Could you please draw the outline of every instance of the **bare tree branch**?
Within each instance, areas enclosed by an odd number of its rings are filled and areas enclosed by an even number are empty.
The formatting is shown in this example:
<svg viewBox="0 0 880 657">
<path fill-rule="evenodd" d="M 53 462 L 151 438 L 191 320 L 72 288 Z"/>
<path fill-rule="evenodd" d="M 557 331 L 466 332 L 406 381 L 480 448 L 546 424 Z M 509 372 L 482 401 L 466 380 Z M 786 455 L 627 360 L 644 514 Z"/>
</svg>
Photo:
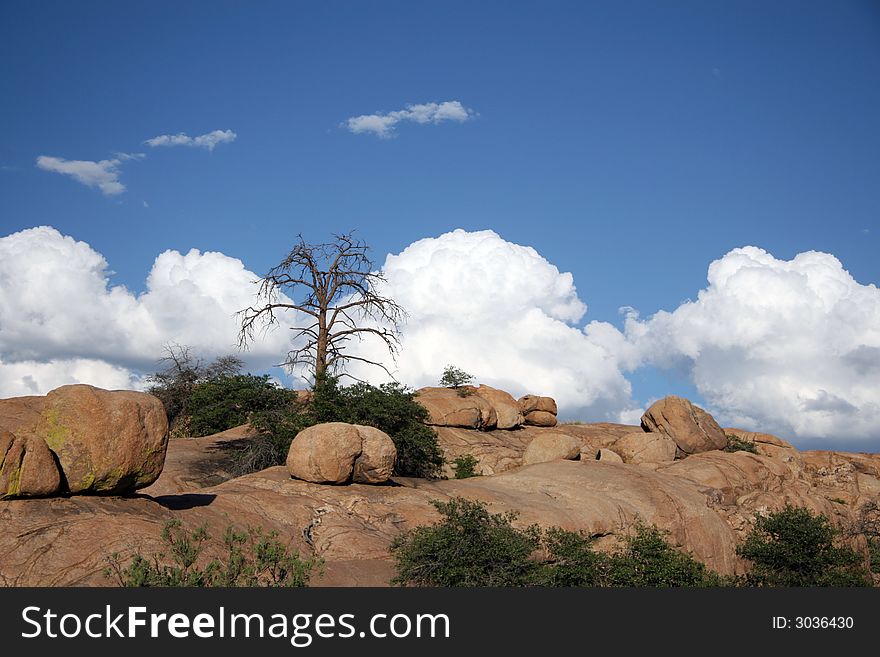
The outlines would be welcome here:
<svg viewBox="0 0 880 657">
<path fill-rule="evenodd" d="M 355 377 L 343 370 L 347 363 L 360 362 L 381 368 L 393 378 L 388 368 L 381 363 L 344 352 L 346 344 L 352 339 L 379 338 L 394 360 L 399 347 L 399 328 L 407 314 L 393 299 L 383 296 L 379 291 L 386 280 L 382 271 L 374 271 L 374 266 L 368 255 L 369 247 L 350 232 L 334 236 L 334 241 L 321 244 L 307 244 L 299 234 L 298 242 L 282 261 L 260 279 L 255 304 L 239 312 L 241 319 L 239 347 L 245 349 L 254 341 L 258 329 L 264 333 L 278 325 L 280 314 L 288 312 L 300 312 L 315 319 L 312 324 L 290 327 L 295 331 L 293 341 L 305 338 L 305 343 L 289 352 L 283 365 L 291 369 L 307 366 L 315 377 L 328 373 Z"/>
</svg>

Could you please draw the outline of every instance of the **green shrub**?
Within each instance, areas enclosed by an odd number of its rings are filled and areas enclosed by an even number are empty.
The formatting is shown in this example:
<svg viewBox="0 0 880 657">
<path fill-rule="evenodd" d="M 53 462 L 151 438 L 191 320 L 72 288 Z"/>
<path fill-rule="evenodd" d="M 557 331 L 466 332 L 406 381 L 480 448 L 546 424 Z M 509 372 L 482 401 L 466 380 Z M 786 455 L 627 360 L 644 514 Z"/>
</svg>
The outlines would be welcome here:
<svg viewBox="0 0 880 657">
<path fill-rule="evenodd" d="M 621 548 L 610 554 L 594 551 L 592 540 L 589 536 L 555 527 L 542 531 L 535 526 L 519 529 L 511 525 L 517 514 L 491 514 L 484 503 L 454 498 L 448 502 L 433 502 L 443 518 L 437 524 L 419 527 L 398 537 L 390 547 L 398 571 L 393 583 L 400 585 L 435 586 L 594 586 L 683 587 L 732 585 L 734 581 L 724 579 L 690 556 L 670 546 L 662 532 L 655 527 L 638 526 Z"/>
<path fill-rule="evenodd" d="M 444 370 L 439 382 L 441 386 L 452 388 L 458 391 L 459 396 L 466 397 L 473 393 L 472 388 L 464 387 L 471 384 L 475 378 L 472 375 L 452 365 L 448 365 Z"/>
<path fill-rule="evenodd" d="M 730 452 L 745 451 L 750 453 L 757 454 L 756 444 L 752 441 L 744 440 L 734 435 L 727 435 L 727 444 L 724 449 L 725 452 Z"/>
<path fill-rule="evenodd" d="M 530 557 L 540 544 L 539 531 L 535 526 L 522 530 L 513 527 L 511 521 L 516 517 L 513 513 L 491 514 L 484 504 L 460 498 L 454 498 L 447 502 L 433 501 L 434 505 L 442 517 L 442 521 L 436 525 L 418 527 L 394 540 L 389 550 L 396 561 L 397 574 L 392 583 L 402 585 L 457 587 L 502 586 L 520 586 L 525 584 L 534 573 L 537 564 Z"/>
<path fill-rule="evenodd" d="M 163 355 L 159 361 L 161 369 L 147 378 L 149 385 L 147 392 L 159 398 L 163 403 L 173 436 L 188 436 L 190 418 L 190 399 L 197 385 L 213 378 L 238 374 L 244 363 L 234 355 L 220 356 L 206 365 L 188 346 L 170 343 L 163 346 Z"/>
<path fill-rule="evenodd" d="M 246 472 L 248 467 L 263 468 L 284 463 L 291 442 L 299 431 L 315 424 L 327 422 L 345 422 L 376 427 L 389 435 L 395 444 L 397 455 L 394 474 L 429 478 L 437 477 L 444 462 L 435 431 L 424 423 L 428 420 L 428 411 L 415 401 L 413 392 L 396 382 L 376 387 L 361 382 L 348 387 L 340 386 L 337 378 L 325 374 L 316 381 L 309 403 L 301 403 L 294 399 L 281 406 L 255 413 L 250 422 L 263 436 L 245 448 L 237 457 L 240 472 Z"/>
<path fill-rule="evenodd" d="M 765 515 L 757 515 L 754 527 L 738 550 L 738 554 L 752 563 L 752 568 L 747 577 L 749 584 L 760 586 L 802 587 L 807 586 L 866 586 L 869 582 L 863 566 L 863 558 L 850 547 L 834 545 L 840 534 L 823 514 L 813 514 L 809 509 L 787 505 L 783 510 Z"/>
<path fill-rule="evenodd" d="M 608 559 L 607 555 L 595 552 L 592 547 L 593 539 L 582 534 L 553 527 L 544 532 L 543 543 L 546 557 L 536 570 L 531 583 L 541 586 L 556 587 L 593 587 L 605 585 Z"/>
<path fill-rule="evenodd" d="M 868 538 L 867 543 L 868 543 L 869 563 L 870 571 L 875 574 L 880 574 L 880 539 L 874 538 Z"/>
<path fill-rule="evenodd" d="M 280 387 L 271 381 L 268 375 L 258 376 L 250 374 L 228 376 L 219 376 L 195 385 L 189 400 L 190 428 L 191 436 L 201 436 L 210 435 L 246 423 L 254 413 L 279 410 L 289 404 L 293 392 Z"/>
<path fill-rule="evenodd" d="M 454 461 L 452 466 L 455 473 L 455 479 L 463 479 L 480 476 L 480 474 L 476 469 L 479 463 L 479 461 L 473 456 L 468 454 L 457 457 Z"/>
<path fill-rule="evenodd" d="M 676 549 L 669 544 L 663 532 L 654 526 L 637 525 L 635 533 L 627 537 L 622 548 L 611 555 L 608 559 L 604 581 L 606 585 L 618 587 L 699 587 L 720 586 L 727 583 L 718 574 L 711 571 L 702 563 L 696 560 L 690 555 Z"/>
<path fill-rule="evenodd" d="M 226 528 L 223 538 L 225 552 L 223 557 L 210 560 L 203 566 L 198 565 L 205 543 L 211 538 L 204 526 L 188 532 L 177 519 L 166 521 L 161 537 L 170 554 L 159 553 L 146 558 L 139 553 L 124 567 L 117 552 L 107 558 L 108 566 L 104 571 L 105 577 L 113 578 L 120 587 L 301 587 L 307 585 L 313 571 L 322 567 L 321 561 L 316 559 L 302 560 L 298 553 L 291 550 L 277 539 L 277 532 L 264 533 L 260 528 L 248 528 L 244 531 L 238 531 L 231 525 Z"/>
</svg>

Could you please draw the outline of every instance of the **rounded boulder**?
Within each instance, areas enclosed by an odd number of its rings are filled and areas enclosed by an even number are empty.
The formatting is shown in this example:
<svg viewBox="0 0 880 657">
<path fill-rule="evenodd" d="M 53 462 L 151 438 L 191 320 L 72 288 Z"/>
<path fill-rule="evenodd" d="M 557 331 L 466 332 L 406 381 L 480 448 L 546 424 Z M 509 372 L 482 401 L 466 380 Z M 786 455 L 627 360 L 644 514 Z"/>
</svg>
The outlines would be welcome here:
<svg viewBox="0 0 880 657">
<path fill-rule="evenodd" d="M 525 424 L 533 426 L 544 427 L 553 427 L 557 425 L 557 416 L 547 411 L 535 410 L 525 414 Z"/>
<path fill-rule="evenodd" d="M 325 484 L 366 483 L 370 484 L 381 483 L 390 479 L 396 457 L 396 449 L 390 437 L 380 430 L 370 427 L 339 422 L 317 424 L 300 432 L 291 443 L 286 462 L 288 471 L 292 477 L 314 483 Z"/>
<path fill-rule="evenodd" d="M 523 464 L 527 465 L 558 460 L 572 460 L 580 458 L 581 442 L 572 436 L 557 432 L 547 432 L 534 438 L 527 447 L 523 455 Z"/>
<path fill-rule="evenodd" d="M 727 435 L 709 413 L 685 399 L 677 396 L 669 396 L 654 403 L 641 418 L 641 425 L 644 431 L 664 434 L 671 438 L 682 452 L 690 454 L 723 449 L 727 444 Z"/>
<path fill-rule="evenodd" d="M 32 436 L 17 437 L 9 431 L 0 431 L 0 499 L 10 497 L 37 497 L 53 495 L 59 491 L 61 484 L 60 474 L 51 451 L 43 440 Z"/>
<path fill-rule="evenodd" d="M 109 391 L 81 384 L 60 387 L 47 394 L 33 432 L 34 436 L 43 440 L 57 458 L 66 483 L 67 491 L 71 493 L 123 494 L 151 485 L 162 472 L 168 440 L 168 426 L 166 413 L 161 401 L 152 395 L 131 391 Z"/>
</svg>

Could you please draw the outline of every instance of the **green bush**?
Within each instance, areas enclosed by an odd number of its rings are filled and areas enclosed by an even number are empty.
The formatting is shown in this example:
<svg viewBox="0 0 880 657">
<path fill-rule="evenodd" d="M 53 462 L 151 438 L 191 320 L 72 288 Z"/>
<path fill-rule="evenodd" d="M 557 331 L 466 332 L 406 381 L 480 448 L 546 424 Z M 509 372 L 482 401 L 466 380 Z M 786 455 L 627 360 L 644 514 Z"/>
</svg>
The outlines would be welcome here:
<svg viewBox="0 0 880 657">
<path fill-rule="evenodd" d="M 225 552 L 222 558 L 212 559 L 200 567 L 199 562 L 205 542 L 211 538 L 204 526 L 191 532 L 187 531 L 177 519 L 166 521 L 161 535 L 170 554 L 160 553 L 147 557 L 137 553 L 127 566 L 123 565 L 117 552 L 107 558 L 108 566 L 104 571 L 105 577 L 114 579 L 120 587 L 306 587 L 314 569 L 321 569 L 322 561 L 315 559 L 302 560 L 298 553 L 291 550 L 277 539 L 277 532 L 264 533 L 260 528 L 248 528 L 244 531 L 238 531 L 231 525 L 226 528 L 223 538 Z"/>
<path fill-rule="evenodd" d="M 732 585 L 734 581 L 724 579 L 690 556 L 670 546 L 662 532 L 655 527 L 639 525 L 621 548 L 610 554 L 594 551 L 590 537 L 556 527 L 542 531 L 535 526 L 519 529 L 511 525 L 517 514 L 491 514 L 484 503 L 454 498 L 448 502 L 433 502 L 443 518 L 437 524 L 419 527 L 398 537 L 390 547 L 398 571 L 393 583 L 400 585 L 435 586 L 578 586 L 683 587 Z"/>
<path fill-rule="evenodd" d="M 147 378 L 149 385 L 147 392 L 159 398 L 163 403 L 173 436 L 188 436 L 190 417 L 190 402 L 193 392 L 198 384 L 217 377 L 237 375 L 244 364 L 238 357 L 231 355 L 221 356 L 207 364 L 194 354 L 189 346 L 173 344 L 164 345 L 163 354 L 159 361 L 161 369 Z"/>
<path fill-rule="evenodd" d="M 479 463 L 479 461 L 473 456 L 468 454 L 457 457 L 454 461 L 452 466 L 455 473 L 455 479 L 463 479 L 480 476 L 480 474 L 476 469 Z"/>
<path fill-rule="evenodd" d="M 783 510 L 765 515 L 757 515 L 754 527 L 738 550 L 738 554 L 752 563 L 752 568 L 747 577 L 749 584 L 760 586 L 804 587 L 809 586 L 865 586 L 870 583 L 863 566 L 863 558 L 853 549 L 835 544 L 840 532 L 832 526 L 826 516 L 812 513 L 809 509 L 787 505 Z"/>
<path fill-rule="evenodd" d="M 619 587 L 705 587 L 726 585 L 725 580 L 688 554 L 677 550 L 669 544 L 663 532 L 654 526 L 637 525 L 635 533 L 626 538 L 623 548 L 609 556 L 606 568 L 605 585 Z"/>
<path fill-rule="evenodd" d="M 529 557 L 540 545 L 539 531 L 535 526 L 522 530 L 514 528 L 511 523 L 516 514 L 491 514 L 484 504 L 460 498 L 454 498 L 447 502 L 433 501 L 434 505 L 443 518 L 439 524 L 418 527 L 394 540 L 389 550 L 396 561 L 397 574 L 392 583 L 400 585 L 455 587 L 520 586 L 526 583 L 535 571 L 536 563 Z"/>
<path fill-rule="evenodd" d="M 540 586 L 557 587 L 593 587 L 605 585 L 608 557 L 593 550 L 591 538 L 582 534 L 553 527 L 544 532 L 543 543 L 546 556 L 543 562 L 539 564 L 530 582 Z"/>
<path fill-rule="evenodd" d="M 757 449 L 755 443 L 751 441 L 744 440 L 734 435 L 727 435 L 727 444 L 724 449 L 725 452 L 730 452 L 745 451 L 750 453 L 757 454 Z"/>
<path fill-rule="evenodd" d="M 444 462 L 435 431 L 424 423 L 428 420 L 427 410 L 415 401 L 413 392 L 396 382 L 375 387 L 362 382 L 348 387 L 340 386 L 337 378 L 325 375 L 319 378 L 312 391 L 311 400 L 305 404 L 291 399 L 287 404 L 254 414 L 250 423 L 261 432 L 263 438 L 249 445 L 237 458 L 241 471 L 247 471 L 248 464 L 261 468 L 283 464 L 291 442 L 299 431 L 315 424 L 327 422 L 345 422 L 376 427 L 389 435 L 395 444 L 397 455 L 394 474 L 429 478 L 437 477 Z M 264 457 L 254 459 L 255 450 Z"/>
<path fill-rule="evenodd" d="M 473 389 L 466 387 L 472 383 L 474 379 L 473 375 L 468 373 L 463 370 L 452 365 L 448 365 L 444 370 L 439 382 L 441 386 L 452 388 L 457 390 L 459 396 L 466 397 L 473 394 Z"/>
<path fill-rule="evenodd" d="M 195 385 L 189 400 L 190 432 L 192 436 L 201 436 L 210 435 L 246 423 L 254 413 L 277 410 L 286 406 L 293 395 L 291 391 L 280 387 L 271 381 L 268 375 L 258 376 L 250 374 L 228 376 L 219 376 Z"/>
</svg>

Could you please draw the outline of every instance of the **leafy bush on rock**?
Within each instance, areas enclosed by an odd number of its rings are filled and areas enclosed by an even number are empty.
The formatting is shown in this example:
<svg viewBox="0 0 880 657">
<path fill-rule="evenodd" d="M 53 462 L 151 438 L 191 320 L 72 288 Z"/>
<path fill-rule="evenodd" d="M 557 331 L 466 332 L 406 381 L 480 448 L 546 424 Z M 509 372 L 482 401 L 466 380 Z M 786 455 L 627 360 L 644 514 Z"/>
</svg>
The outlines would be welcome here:
<svg viewBox="0 0 880 657">
<path fill-rule="evenodd" d="M 621 548 L 609 554 L 594 550 L 591 537 L 555 527 L 543 531 L 534 525 L 521 529 L 514 527 L 515 513 L 491 514 L 484 503 L 455 497 L 447 502 L 433 502 L 442 517 L 440 523 L 419 527 L 399 537 L 392 543 L 391 552 L 396 564 L 397 574 L 393 583 L 400 585 L 433 586 L 573 586 L 590 587 L 603 586 L 680 587 L 718 586 L 731 584 L 699 562 L 669 545 L 662 532 L 655 527 L 638 525 Z"/>
<path fill-rule="evenodd" d="M 117 552 L 110 556 L 104 574 L 123 587 L 305 587 L 316 568 L 320 570 L 322 563 L 317 559 L 302 559 L 296 551 L 292 551 L 277 539 L 277 532 L 264 533 L 262 529 L 249 527 L 242 532 L 229 525 L 223 535 L 224 553 L 222 557 L 212 559 L 201 565 L 204 544 L 211 538 L 204 526 L 189 532 L 178 519 L 166 521 L 161 537 L 170 554 L 159 553 L 146 557 L 138 553 L 124 566 Z"/>
<path fill-rule="evenodd" d="M 826 516 L 812 513 L 809 509 L 787 505 L 783 510 L 764 515 L 757 515 L 754 527 L 737 551 L 739 555 L 751 562 L 752 568 L 746 579 L 750 585 L 793 587 L 822 586 L 844 587 L 869 585 L 869 581 L 863 565 L 865 559 L 849 546 L 837 545 L 841 533 L 831 524 Z"/>
<path fill-rule="evenodd" d="M 463 479 L 475 477 L 480 475 L 476 468 L 480 462 L 473 456 L 469 454 L 465 454 L 456 458 L 452 465 L 455 475 L 455 479 Z"/>
</svg>

